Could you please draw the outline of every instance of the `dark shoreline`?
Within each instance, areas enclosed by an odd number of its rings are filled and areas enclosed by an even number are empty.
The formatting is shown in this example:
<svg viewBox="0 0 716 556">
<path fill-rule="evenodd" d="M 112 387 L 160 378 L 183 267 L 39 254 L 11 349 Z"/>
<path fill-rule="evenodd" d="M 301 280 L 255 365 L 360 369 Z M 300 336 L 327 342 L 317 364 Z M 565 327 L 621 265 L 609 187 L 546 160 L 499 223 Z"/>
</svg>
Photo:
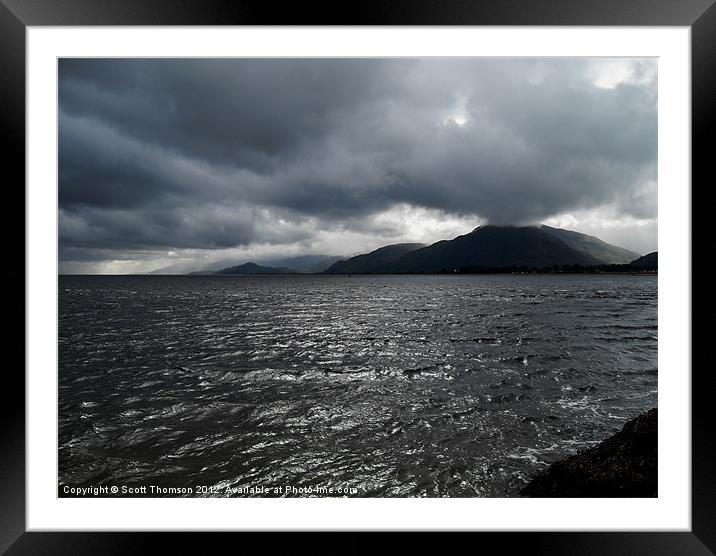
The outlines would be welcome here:
<svg viewBox="0 0 716 556">
<path fill-rule="evenodd" d="M 622 429 L 596 446 L 579 452 L 563 460 L 553 463 L 546 471 L 534 476 L 531 480 L 520 492 L 521 497 L 658 497 L 657 435 L 657 408 L 653 408 L 626 422 Z"/>
<path fill-rule="evenodd" d="M 149 277 L 153 278 L 180 277 L 198 278 L 215 277 L 237 277 L 270 276 L 292 277 L 321 276 L 333 277 L 340 276 L 350 277 L 355 276 L 578 276 L 582 275 L 599 276 L 657 276 L 659 272 L 653 271 L 631 272 L 531 272 L 457 273 L 352 273 L 330 273 L 296 273 L 236 274 L 58 274 L 58 277 L 71 277 L 75 276 L 90 277 L 120 276 L 125 277 Z"/>
</svg>

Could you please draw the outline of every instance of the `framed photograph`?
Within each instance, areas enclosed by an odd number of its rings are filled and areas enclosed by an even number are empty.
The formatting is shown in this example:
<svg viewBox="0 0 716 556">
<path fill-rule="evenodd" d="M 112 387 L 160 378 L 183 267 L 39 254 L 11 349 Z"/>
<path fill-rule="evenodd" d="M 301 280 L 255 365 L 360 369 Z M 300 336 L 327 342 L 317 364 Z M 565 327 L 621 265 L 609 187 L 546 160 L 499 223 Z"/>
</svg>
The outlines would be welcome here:
<svg viewBox="0 0 716 556">
<path fill-rule="evenodd" d="M 368 3 L 349 18 L 319 4 L 281 10 L 252 3 L 98 3 L 0 0 L 0 23 L 5 82 L 1 92 L 9 183 L 25 184 L 25 377 L 11 377 L 5 408 L 1 548 L 9 553 L 132 553 L 156 538 L 164 550 L 194 551 L 205 545 L 207 537 L 166 533 L 447 531 L 480 533 L 483 547 L 544 552 L 709 554 L 716 550 L 712 418 L 707 410 L 708 372 L 691 372 L 692 182 L 704 178 L 714 95 L 716 12 L 712 2 L 504 3 Z"/>
</svg>

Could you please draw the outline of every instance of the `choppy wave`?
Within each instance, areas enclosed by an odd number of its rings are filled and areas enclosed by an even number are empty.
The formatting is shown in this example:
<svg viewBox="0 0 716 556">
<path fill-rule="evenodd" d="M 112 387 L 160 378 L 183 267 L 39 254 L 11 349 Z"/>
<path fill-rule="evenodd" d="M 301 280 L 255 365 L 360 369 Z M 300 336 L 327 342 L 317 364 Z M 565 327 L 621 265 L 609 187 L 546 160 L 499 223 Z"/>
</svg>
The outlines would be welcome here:
<svg viewBox="0 0 716 556">
<path fill-rule="evenodd" d="M 512 496 L 537 469 L 617 431 L 625 419 L 657 403 L 657 279 L 639 276 L 278 276 L 274 277 L 60 277 L 59 321 L 59 482 L 74 486 L 152 482 L 164 486 L 280 484 L 356 487 L 363 496 Z"/>
</svg>

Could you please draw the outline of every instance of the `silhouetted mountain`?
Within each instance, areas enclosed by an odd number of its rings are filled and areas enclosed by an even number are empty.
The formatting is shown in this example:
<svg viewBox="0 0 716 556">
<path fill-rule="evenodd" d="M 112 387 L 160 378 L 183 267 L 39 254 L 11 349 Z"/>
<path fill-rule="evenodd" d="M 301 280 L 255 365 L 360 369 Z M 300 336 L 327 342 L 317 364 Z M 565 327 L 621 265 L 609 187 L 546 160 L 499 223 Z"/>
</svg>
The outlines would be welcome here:
<svg viewBox="0 0 716 556">
<path fill-rule="evenodd" d="M 214 272 L 214 274 L 221 275 L 235 275 L 258 274 L 295 274 L 296 272 L 288 268 L 282 267 L 281 268 L 262 266 L 256 264 L 252 262 L 249 262 L 244 264 L 226 268 Z"/>
<path fill-rule="evenodd" d="M 639 256 L 639 254 L 620 247 L 609 244 L 601 240 L 596 237 L 569 230 L 551 227 L 541 224 L 540 229 L 561 240 L 569 246 L 576 250 L 591 256 L 605 264 L 625 264 L 629 263 Z"/>
<path fill-rule="evenodd" d="M 395 262 L 407 253 L 426 246 L 424 244 L 414 243 L 403 243 L 390 245 L 380 248 L 369 253 L 360 255 L 341 261 L 335 263 L 324 271 L 325 273 L 338 274 L 361 273 L 370 273 L 381 272 L 388 265 Z"/>
<path fill-rule="evenodd" d="M 537 268 L 558 265 L 596 265 L 602 262 L 597 258 L 572 248 L 560 239 L 535 226 L 520 227 L 487 225 L 480 227 L 469 233 L 451 240 L 441 241 L 427 247 L 409 252 L 384 270 L 395 272 L 409 272 L 422 273 L 462 271 L 476 271 L 508 267 L 520 267 Z"/>
<path fill-rule="evenodd" d="M 630 263 L 631 267 L 642 270 L 658 270 L 658 252 L 655 251 L 638 258 Z"/>
</svg>

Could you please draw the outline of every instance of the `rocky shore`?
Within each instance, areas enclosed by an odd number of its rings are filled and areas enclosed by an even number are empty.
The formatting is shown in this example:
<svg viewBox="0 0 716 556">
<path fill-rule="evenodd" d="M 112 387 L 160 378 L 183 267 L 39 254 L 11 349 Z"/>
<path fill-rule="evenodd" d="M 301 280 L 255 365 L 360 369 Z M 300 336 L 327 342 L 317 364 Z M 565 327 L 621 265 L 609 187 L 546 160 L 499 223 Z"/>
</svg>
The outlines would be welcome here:
<svg viewBox="0 0 716 556">
<path fill-rule="evenodd" d="M 534 477 L 522 490 L 520 494 L 527 497 L 657 497 L 657 409 L 654 408 L 626 422 L 621 431 L 603 441 L 599 444 L 553 464 L 544 472 Z"/>
</svg>

